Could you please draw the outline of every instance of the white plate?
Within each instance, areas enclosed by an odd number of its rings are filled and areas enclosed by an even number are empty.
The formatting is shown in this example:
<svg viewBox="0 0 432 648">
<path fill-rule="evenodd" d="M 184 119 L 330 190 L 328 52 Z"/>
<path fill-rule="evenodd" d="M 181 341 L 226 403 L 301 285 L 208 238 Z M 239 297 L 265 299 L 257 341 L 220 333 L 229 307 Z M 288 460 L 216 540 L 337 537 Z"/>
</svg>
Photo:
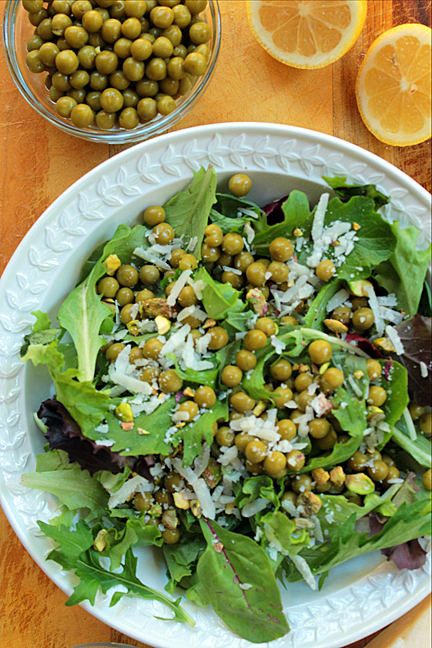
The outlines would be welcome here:
<svg viewBox="0 0 432 648">
<path fill-rule="evenodd" d="M 110 159 L 83 177 L 56 200 L 36 222 L 11 259 L 0 284 L 0 490 L 2 505 L 13 527 L 26 549 L 52 580 L 66 593 L 71 594 L 73 578 L 55 563 L 44 560 L 51 547 L 49 539 L 35 536 L 36 520 L 49 518 L 55 509 L 54 498 L 42 492 L 21 487 L 21 474 L 35 470 L 35 454 L 42 451 L 43 441 L 32 420 L 32 414 L 50 391 L 49 379 L 40 379 L 42 373 L 20 363 L 19 349 L 33 319 L 30 313 L 37 309 L 53 313 L 75 284 L 83 261 L 96 246 L 112 234 L 119 223 L 136 221 L 138 214 L 148 205 L 162 203 L 185 186 L 199 167 L 213 164 L 218 174 L 220 188 L 225 189 L 228 177 L 237 171 L 246 171 L 255 183 L 250 198 L 262 205 L 295 189 L 305 190 L 314 204 L 326 185 L 320 176 L 347 175 L 350 183 L 373 183 L 392 199 L 385 212 L 388 219 L 399 219 L 403 228 L 413 224 L 422 229 L 420 246 L 427 247 L 430 236 L 430 195 L 414 181 L 385 161 L 349 143 L 312 131 L 271 124 L 234 124 L 213 125 L 171 133 L 136 146 Z M 292 630 L 289 634 L 271 644 L 272 648 L 340 648 L 383 627 L 410 609 L 430 592 L 430 558 L 423 568 L 415 571 L 399 570 L 376 553 L 352 561 L 334 570 L 321 592 L 312 592 L 305 583 L 291 585 L 282 593 L 284 608 Z M 117 606 L 109 609 L 109 597 L 100 594 L 94 607 L 83 606 L 106 624 L 139 641 L 161 648 L 243 648 L 254 645 L 233 635 L 210 609 L 201 610 L 186 601 L 185 606 L 196 620 L 195 628 L 154 618 L 168 613 L 161 605 L 136 598 L 123 598 Z M 150 586 L 162 589 L 166 581 L 164 563 L 155 551 L 140 549 L 139 574 Z"/>
</svg>

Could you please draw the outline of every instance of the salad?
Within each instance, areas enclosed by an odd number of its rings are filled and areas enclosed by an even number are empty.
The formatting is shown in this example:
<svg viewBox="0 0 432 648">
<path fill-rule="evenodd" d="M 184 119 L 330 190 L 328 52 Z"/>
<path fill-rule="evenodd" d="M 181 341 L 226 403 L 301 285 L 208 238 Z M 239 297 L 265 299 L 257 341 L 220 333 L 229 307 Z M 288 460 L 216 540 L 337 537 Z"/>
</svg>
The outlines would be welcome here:
<svg viewBox="0 0 432 648">
<path fill-rule="evenodd" d="M 373 186 L 352 186 L 343 177 L 324 178 L 330 188 L 312 210 L 306 195 L 298 190 L 263 208 L 245 199 L 253 183 L 242 172 L 229 179 L 229 194 L 217 192 L 217 175 L 211 166 L 195 173 L 190 185 L 163 205 L 145 206 L 138 226 L 119 225 L 111 240 L 98 247 L 84 265 L 78 286 L 64 300 L 53 325 L 45 312 L 35 311 L 36 322 L 23 344 L 22 359 L 49 370 L 56 394 L 42 403 L 34 419 L 48 442 L 34 472 L 23 476 L 24 485 L 50 492 L 58 498 L 58 515 L 38 526 L 56 545 L 48 557 L 79 578 L 68 605 L 88 600 L 93 604 L 98 591 L 112 591 L 111 605 L 127 594 L 158 600 L 171 610 L 167 617 L 193 624 L 177 593 L 200 606 L 210 605 L 232 631 L 254 643 L 272 641 L 290 631 L 281 606 L 280 584 L 304 580 L 313 589 L 322 587 L 330 569 L 354 557 L 380 549 L 400 567 L 419 568 L 426 559 L 424 537 L 431 534 L 431 297 L 425 280 L 431 251 L 416 251 L 417 230 L 387 223 L 378 212 L 389 200 Z M 135 575 L 140 546 L 159 546 L 167 564 L 166 594 L 151 589 Z"/>
</svg>

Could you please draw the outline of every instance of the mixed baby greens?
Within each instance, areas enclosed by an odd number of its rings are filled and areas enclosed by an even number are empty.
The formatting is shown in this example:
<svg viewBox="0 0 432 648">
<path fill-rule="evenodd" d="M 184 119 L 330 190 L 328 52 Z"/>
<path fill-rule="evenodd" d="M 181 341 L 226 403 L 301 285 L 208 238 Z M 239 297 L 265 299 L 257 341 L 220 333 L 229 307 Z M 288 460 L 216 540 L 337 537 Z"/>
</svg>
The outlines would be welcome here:
<svg viewBox="0 0 432 648">
<path fill-rule="evenodd" d="M 416 540 L 430 533 L 431 488 L 430 339 L 430 295 L 424 285 L 431 250 L 416 252 L 417 230 L 387 223 L 378 212 L 389 200 L 373 186 L 350 186 L 344 178 L 325 178 L 335 197 L 324 194 L 312 212 L 306 195 L 299 190 L 263 209 L 240 196 L 216 193 L 216 173 L 210 168 L 197 172 L 189 186 L 160 207 L 147 208 L 142 226 L 119 225 L 111 240 L 100 246 L 85 263 L 79 283 L 62 304 L 55 328 L 41 311 L 22 348 L 23 361 L 47 366 L 57 396 L 44 402 L 35 418 L 49 445 L 37 459 L 36 473 L 24 475 L 23 484 L 46 491 L 58 497 L 58 515 L 39 528 L 57 544 L 48 557 L 80 578 L 68 603 L 95 602 L 97 593 L 121 585 L 110 599 L 113 606 L 125 593 L 159 601 L 169 607 L 178 621 L 194 622 L 179 602 L 169 597 L 181 588 L 190 601 L 213 608 L 233 632 L 255 643 L 274 640 L 289 631 L 277 582 L 305 580 L 312 588 L 321 587 L 330 569 L 350 559 L 378 549 L 387 551 L 399 566 L 418 567 L 426 555 Z M 136 575 L 139 547 L 160 546 L 167 564 L 167 595 L 148 588 Z"/>
</svg>

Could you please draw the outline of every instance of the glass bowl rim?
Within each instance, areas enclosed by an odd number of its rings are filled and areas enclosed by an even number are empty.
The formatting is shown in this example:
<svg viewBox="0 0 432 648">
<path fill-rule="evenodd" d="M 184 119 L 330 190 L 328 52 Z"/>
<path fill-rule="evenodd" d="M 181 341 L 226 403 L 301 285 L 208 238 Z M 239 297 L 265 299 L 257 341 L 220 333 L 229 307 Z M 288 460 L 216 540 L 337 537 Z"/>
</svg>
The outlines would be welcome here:
<svg viewBox="0 0 432 648">
<path fill-rule="evenodd" d="M 10 0 L 3 11 L 3 46 L 7 67 L 20 93 L 38 114 L 66 133 L 87 141 L 109 144 L 130 144 L 144 141 L 165 132 L 183 118 L 190 110 L 207 88 L 214 71 L 217 62 L 221 44 L 221 20 L 219 0 L 209 0 L 208 5 L 212 20 L 212 34 L 213 44 L 210 63 L 206 72 L 202 77 L 198 77 L 195 88 L 186 95 L 182 103 L 170 114 L 131 130 L 106 131 L 93 129 L 81 129 L 66 121 L 48 110 L 39 100 L 26 81 L 20 67 L 14 45 L 15 41 L 15 26 L 18 9 L 22 0 Z"/>
</svg>

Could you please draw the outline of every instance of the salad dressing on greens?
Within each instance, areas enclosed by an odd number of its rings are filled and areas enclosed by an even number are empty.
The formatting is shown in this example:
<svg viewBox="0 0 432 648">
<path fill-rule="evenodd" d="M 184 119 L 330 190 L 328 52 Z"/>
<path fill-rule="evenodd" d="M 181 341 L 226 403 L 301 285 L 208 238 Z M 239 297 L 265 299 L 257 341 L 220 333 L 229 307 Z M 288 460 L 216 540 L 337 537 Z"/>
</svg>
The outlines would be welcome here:
<svg viewBox="0 0 432 648">
<path fill-rule="evenodd" d="M 253 183 L 242 173 L 229 180 L 230 194 L 217 193 L 215 171 L 199 169 L 188 187 L 161 206 L 147 206 L 137 227 L 119 226 L 111 239 L 97 249 L 84 265 L 80 281 L 60 307 L 55 327 L 41 311 L 22 348 L 23 360 L 47 366 L 57 395 L 43 402 L 35 418 L 47 441 L 46 452 L 38 456 L 36 473 L 24 475 L 23 484 L 47 491 L 58 497 L 58 515 L 39 528 L 58 545 L 48 556 L 80 578 L 68 604 L 94 600 L 98 591 L 124 586 L 112 596 L 112 606 L 126 593 L 164 602 L 178 621 L 194 622 L 173 594 L 179 591 L 201 607 L 209 604 L 233 632 L 254 643 L 272 641 L 288 632 L 278 583 L 304 581 L 314 589 L 322 586 L 331 568 L 357 556 L 380 549 L 400 567 L 418 568 L 426 560 L 422 537 L 431 533 L 430 292 L 424 283 L 431 251 L 416 251 L 417 230 L 387 223 L 378 212 L 389 200 L 373 186 L 349 186 L 344 178 L 324 178 L 333 191 L 324 192 L 314 209 L 300 190 L 263 208 L 245 199 Z M 160 546 L 167 565 L 167 595 L 149 588 L 136 575 L 137 557 L 141 546 Z"/>
</svg>

